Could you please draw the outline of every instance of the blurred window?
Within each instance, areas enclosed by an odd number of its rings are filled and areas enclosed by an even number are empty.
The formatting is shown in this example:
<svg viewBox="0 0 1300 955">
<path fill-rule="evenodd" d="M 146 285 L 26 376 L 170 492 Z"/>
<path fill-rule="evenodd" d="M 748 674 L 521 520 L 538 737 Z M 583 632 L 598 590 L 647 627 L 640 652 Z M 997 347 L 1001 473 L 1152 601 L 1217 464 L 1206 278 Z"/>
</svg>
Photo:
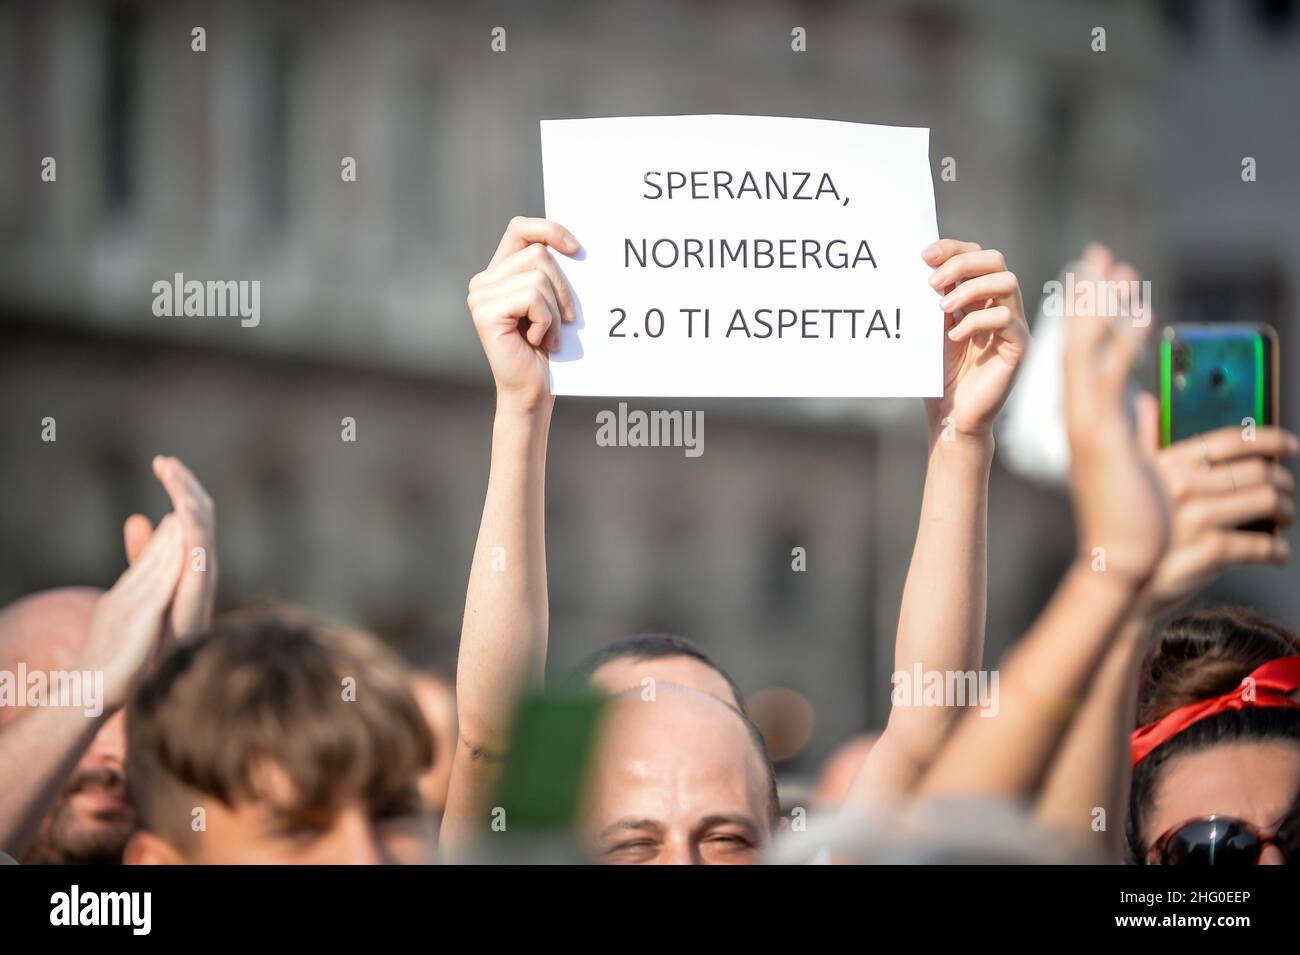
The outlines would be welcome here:
<svg viewBox="0 0 1300 955">
<path fill-rule="evenodd" d="M 289 184 L 289 170 L 291 83 L 295 54 L 291 39 L 282 28 L 271 32 L 267 54 L 265 94 L 261 104 L 258 135 L 254 143 L 258 165 L 263 168 L 264 208 L 267 219 L 274 224 L 282 224 L 288 221 L 290 213 Z"/>
<path fill-rule="evenodd" d="M 1266 323 L 1280 330 L 1286 314 L 1284 285 L 1281 274 L 1275 270 L 1267 269 L 1262 271 L 1220 274 L 1184 274 L 1179 281 L 1177 321 L 1202 323 L 1228 321 Z"/>
<path fill-rule="evenodd" d="M 104 100 L 103 159 L 105 200 L 110 213 L 120 213 L 128 209 L 135 192 L 135 150 L 138 134 L 139 80 L 138 71 L 141 31 L 139 13 L 132 5 L 116 4 L 109 10 L 105 34 L 104 78 L 103 91 Z"/>
</svg>

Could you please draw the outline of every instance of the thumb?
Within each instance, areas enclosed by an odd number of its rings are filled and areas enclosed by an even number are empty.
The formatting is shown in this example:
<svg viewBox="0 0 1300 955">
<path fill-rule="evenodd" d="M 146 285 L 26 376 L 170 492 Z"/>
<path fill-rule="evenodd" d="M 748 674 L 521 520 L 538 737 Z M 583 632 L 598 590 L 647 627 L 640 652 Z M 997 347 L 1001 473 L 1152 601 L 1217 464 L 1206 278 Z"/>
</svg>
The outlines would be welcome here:
<svg viewBox="0 0 1300 955">
<path fill-rule="evenodd" d="M 160 609 L 169 603 L 182 567 L 181 536 L 180 525 L 174 515 L 168 513 L 159 524 L 139 558 L 120 578 L 117 586 L 123 587 L 132 600 L 138 599 L 147 605 L 157 605 Z"/>
<path fill-rule="evenodd" d="M 149 518 L 142 514 L 134 514 L 129 517 L 124 524 L 123 530 L 126 555 L 129 564 L 135 564 L 143 553 L 154 533 L 154 529 Z"/>
<path fill-rule="evenodd" d="M 1140 392 L 1135 401 L 1136 429 L 1139 448 L 1149 457 L 1153 457 L 1160 449 L 1160 410 L 1158 400 L 1148 392 Z"/>
</svg>

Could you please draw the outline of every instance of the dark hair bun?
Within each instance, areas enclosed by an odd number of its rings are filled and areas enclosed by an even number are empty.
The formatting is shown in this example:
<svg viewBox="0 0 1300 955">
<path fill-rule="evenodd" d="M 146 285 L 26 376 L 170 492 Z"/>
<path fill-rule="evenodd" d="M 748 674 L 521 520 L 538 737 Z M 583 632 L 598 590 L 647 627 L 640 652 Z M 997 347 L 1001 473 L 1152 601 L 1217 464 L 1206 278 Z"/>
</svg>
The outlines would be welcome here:
<svg viewBox="0 0 1300 955">
<path fill-rule="evenodd" d="M 1160 719 L 1179 707 L 1231 691 L 1252 671 L 1273 659 L 1300 654 L 1300 638 L 1273 622 L 1255 613 L 1237 607 L 1215 606 L 1196 611 L 1175 620 L 1165 627 L 1147 655 L 1143 670 L 1139 693 L 1138 724 L 1142 725 Z"/>
</svg>

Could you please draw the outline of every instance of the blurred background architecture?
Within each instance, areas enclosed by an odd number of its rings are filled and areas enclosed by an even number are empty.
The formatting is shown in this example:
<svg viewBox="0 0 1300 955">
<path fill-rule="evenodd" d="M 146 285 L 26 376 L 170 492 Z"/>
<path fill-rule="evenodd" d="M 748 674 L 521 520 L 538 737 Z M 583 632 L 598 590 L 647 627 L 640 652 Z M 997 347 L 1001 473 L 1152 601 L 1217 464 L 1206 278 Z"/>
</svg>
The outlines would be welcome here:
<svg viewBox="0 0 1300 955">
<path fill-rule="evenodd" d="M 1300 127 L 1293 121 L 1300 82 L 1300 3 L 879 0 L 516 3 L 8 1 L 0 15 L 0 601 L 59 583 L 109 584 L 122 569 L 121 520 L 138 509 L 159 517 L 166 504 L 147 466 L 153 452 L 177 454 L 196 470 L 218 501 L 222 608 L 274 594 L 369 626 L 419 659 L 451 665 L 486 474 L 492 406 L 491 380 L 464 307 L 465 282 L 484 265 L 511 214 L 543 214 L 538 120 L 603 115 L 735 112 L 930 126 L 940 231 L 1002 249 L 1021 279 L 1031 315 L 1042 287 L 1089 238 L 1107 241 L 1151 278 L 1159 319 L 1270 321 L 1282 334 L 1284 419 L 1295 423 L 1300 252 Z M 629 631 L 670 630 L 696 638 L 731 668 L 746 691 L 788 686 L 813 704 L 812 742 L 784 768 L 801 774 L 850 734 L 881 723 L 887 711 L 894 625 L 919 507 L 926 443 L 919 402 L 705 401 L 705 453 L 597 447 L 594 415 L 611 400 L 561 400 L 552 436 L 548 516 L 555 667 Z M 994 661 L 1039 610 L 1073 549 L 1068 505 L 1060 489 L 1030 485 L 996 465 L 992 492 L 989 657 Z M 152 284 L 181 272 L 188 278 L 261 280 L 261 323 L 154 316 Z M 1300 590 L 1296 570 L 1231 575 L 1215 592 L 1300 623 Z M 807 53 L 790 51 L 793 27 L 807 29 Z M 807 572 L 791 571 L 793 547 L 807 549 Z M 342 417 L 356 419 L 356 442 L 340 440 Z M 1243 157 L 1257 160 L 1257 182 L 1242 182 Z M 41 441 L 43 418 L 57 420 L 57 442 Z M 343 158 L 356 159 L 357 182 L 341 180 Z M 955 159 L 956 181 L 939 179 L 942 158 Z M 495 26 L 506 28 L 506 52 L 490 49 Z M 206 29 L 206 51 L 191 50 L 193 27 Z M 41 181 L 46 156 L 57 160 L 55 182 Z M 1106 51 L 1092 49 L 1097 26 L 1106 28 Z"/>
</svg>

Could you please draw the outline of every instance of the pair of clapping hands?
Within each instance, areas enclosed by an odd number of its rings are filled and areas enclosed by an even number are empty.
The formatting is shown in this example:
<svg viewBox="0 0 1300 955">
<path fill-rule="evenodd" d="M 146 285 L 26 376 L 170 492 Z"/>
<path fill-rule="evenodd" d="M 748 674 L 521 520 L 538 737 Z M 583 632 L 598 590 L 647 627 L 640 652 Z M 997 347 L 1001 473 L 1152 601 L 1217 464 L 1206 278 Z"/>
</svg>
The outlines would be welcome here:
<svg viewBox="0 0 1300 955">
<path fill-rule="evenodd" d="M 104 672 L 105 711 L 109 713 L 123 706 L 133 681 L 169 642 L 203 632 L 211 623 L 218 571 L 214 546 L 215 522 L 213 502 L 201 484 L 177 458 L 158 456 L 152 461 L 153 472 L 168 493 L 173 509 L 155 528 L 145 515 L 133 514 L 123 525 L 128 568 L 97 603 L 79 662 L 81 668 Z"/>
</svg>

